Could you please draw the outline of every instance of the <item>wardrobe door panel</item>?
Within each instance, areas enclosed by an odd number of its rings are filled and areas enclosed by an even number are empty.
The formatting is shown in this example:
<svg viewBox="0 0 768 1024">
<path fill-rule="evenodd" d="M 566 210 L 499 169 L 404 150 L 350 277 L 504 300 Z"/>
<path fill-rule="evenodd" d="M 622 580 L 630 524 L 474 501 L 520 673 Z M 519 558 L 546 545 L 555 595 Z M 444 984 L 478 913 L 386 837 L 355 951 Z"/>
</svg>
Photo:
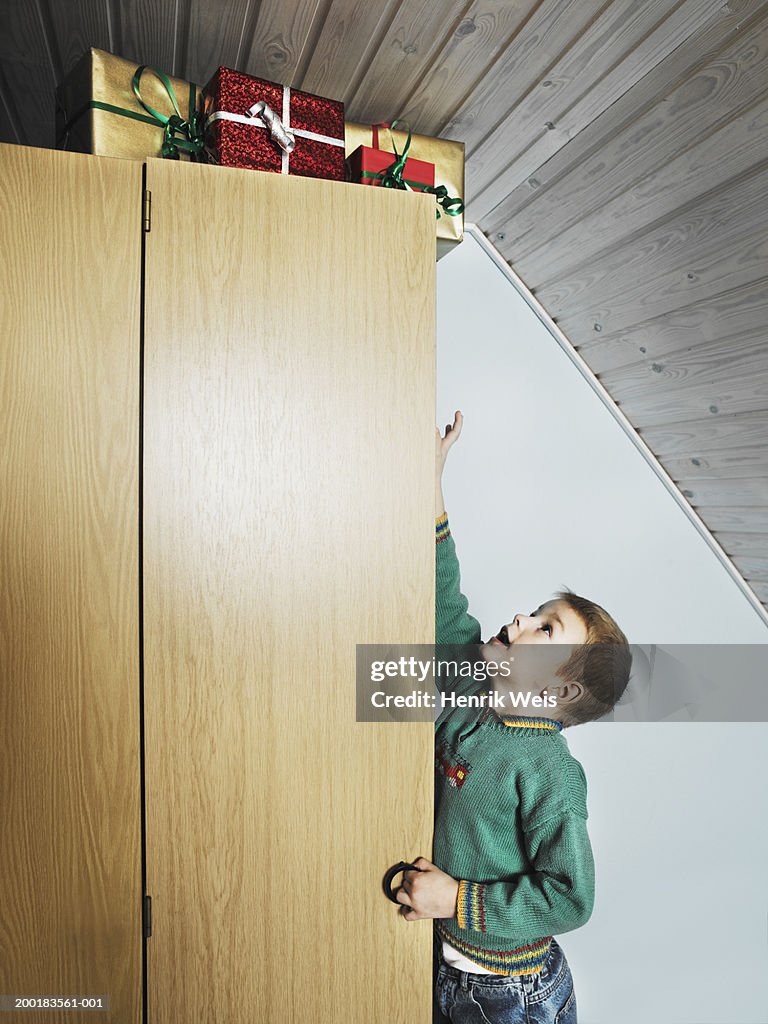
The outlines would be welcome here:
<svg viewBox="0 0 768 1024">
<path fill-rule="evenodd" d="M 0 419 L 3 428 L 0 455 L 0 688 L 0 994 L 33 997 L 109 997 L 109 1012 L 44 1009 L 0 1013 L 0 1019 L 41 1024 L 100 1020 L 138 1024 L 141 1011 L 141 909 L 139 669 L 138 493 L 141 234 L 141 166 L 128 162 L 4 145 L 0 149 Z"/>
<path fill-rule="evenodd" d="M 147 237 L 143 519 L 146 704 L 147 868 L 153 911 L 148 980 L 151 1024 L 183 1020 L 246 1024 L 256 1021 L 427 1024 L 431 1019 L 431 922 L 406 923 L 382 894 L 381 878 L 388 865 L 431 851 L 433 736 L 431 723 L 358 724 L 355 719 L 355 643 L 430 642 L 434 635 L 433 442 L 434 422 L 434 204 L 427 196 L 264 173 L 149 161 L 152 225 Z"/>
</svg>

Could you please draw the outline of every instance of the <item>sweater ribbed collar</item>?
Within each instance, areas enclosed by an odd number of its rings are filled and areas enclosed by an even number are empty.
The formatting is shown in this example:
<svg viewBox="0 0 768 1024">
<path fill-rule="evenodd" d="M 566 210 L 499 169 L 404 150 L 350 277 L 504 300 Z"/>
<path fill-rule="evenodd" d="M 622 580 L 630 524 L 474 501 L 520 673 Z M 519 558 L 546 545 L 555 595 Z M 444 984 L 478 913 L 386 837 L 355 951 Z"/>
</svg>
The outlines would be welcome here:
<svg viewBox="0 0 768 1024">
<path fill-rule="evenodd" d="M 486 713 L 482 716 L 485 724 L 508 731 L 512 735 L 539 736 L 547 736 L 561 732 L 565 725 L 557 720 L 542 717 L 505 715 L 501 716 L 492 709 L 486 709 Z"/>
</svg>

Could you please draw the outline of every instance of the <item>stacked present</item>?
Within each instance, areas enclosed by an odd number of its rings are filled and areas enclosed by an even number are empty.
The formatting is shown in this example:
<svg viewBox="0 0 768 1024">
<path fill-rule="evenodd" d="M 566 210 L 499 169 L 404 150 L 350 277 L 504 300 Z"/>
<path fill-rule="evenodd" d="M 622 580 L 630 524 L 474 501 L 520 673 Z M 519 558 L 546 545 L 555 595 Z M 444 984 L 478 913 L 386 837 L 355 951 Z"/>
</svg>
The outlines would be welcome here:
<svg viewBox="0 0 768 1024">
<path fill-rule="evenodd" d="M 204 89 L 203 121 L 205 126 L 206 152 L 211 161 L 226 166 L 257 169 L 320 178 L 344 180 L 344 107 L 342 103 L 280 85 L 221 66 Z"/>
<path fill-rule="evenodd" d="M 106 156 L 142 159 L 148 156 L 163 156 L 191 160 L 202 152 L 199 117 L 201 94 L 198 86 L 180 79 L 176 79 L 100 50 L 91 48 L 57 89 L 56 122 L 57 146 L 63 149 Z"/>
<path fill-rule="evenodd" d="M 345 124 L 346 149 L 351 180 L 363 183 L 432 192 L 436 195 L 437 243 L 437 258 L 440 258 L 463 239 L 464 143 L 414 134 L 394 121 L 390 124 L 365 125 L 352 123 Z M 400 171 L 402 182 L 391 180 L 396 179 Z"/>
<path fill-rule="evenodd" d="M 345 124 L 343 103 L 221 67 L 204 88 L 96 49 L 90 49 L 57 91 L 57 146 L 68 150 L 137 159 L 153 156 L 211 162 L 223 166 L 245 168 L 433 193 L 436 203 L 438 258 L 463 238 L 464 144 L 415 134 L 394 120 L 391 125 Z"/>
</svg>

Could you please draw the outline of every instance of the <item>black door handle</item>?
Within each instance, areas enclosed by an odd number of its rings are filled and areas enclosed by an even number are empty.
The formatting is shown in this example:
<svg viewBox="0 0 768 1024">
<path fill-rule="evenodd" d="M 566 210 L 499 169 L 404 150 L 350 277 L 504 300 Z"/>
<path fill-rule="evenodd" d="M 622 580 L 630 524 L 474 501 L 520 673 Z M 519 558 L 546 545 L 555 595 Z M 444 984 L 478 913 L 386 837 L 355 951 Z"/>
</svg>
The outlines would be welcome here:
<svg viewBox="0 0 768 1024">
<path fill-rule="evenodd" d="M 389 868 L 384 877 L 383 882 L 384 893 L 390 901 L 400 904 L 392 890 L 392 882 L 395 876 L 401 872 L 408 870 L 412 870 L 421 871 L 414 864 L 402 861 Z"/>
</svg>

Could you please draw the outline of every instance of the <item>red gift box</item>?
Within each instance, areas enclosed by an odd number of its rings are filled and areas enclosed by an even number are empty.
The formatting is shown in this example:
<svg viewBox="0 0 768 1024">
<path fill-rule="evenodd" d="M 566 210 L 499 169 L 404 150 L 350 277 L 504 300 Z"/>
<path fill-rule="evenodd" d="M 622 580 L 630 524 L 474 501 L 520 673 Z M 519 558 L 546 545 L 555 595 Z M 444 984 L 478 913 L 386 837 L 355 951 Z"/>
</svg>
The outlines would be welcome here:
<svg viewBox="0 0 768 1024">
<path fill-rule="evenodd" d="M 397 158 L 394 153 L 361 145 L 347 159 L 350 181 L 377 186 L 382 184 L 383 172 L 392 167 Z M 435 185 L 435 165 L 431 163 L 407 157 L 403 168 L 402 179 L 411 190 L 422 191 Z"/>
<path fill-rule="evenodd" d="M 338 180 L 344 180 L 344 106 L 342 102 L 328 99 L 261 79 L 221 66 L 203 89 L 203 118 L 205 129 L 205 151 L 209 160 L 219 165 Z"/>
</svg>

